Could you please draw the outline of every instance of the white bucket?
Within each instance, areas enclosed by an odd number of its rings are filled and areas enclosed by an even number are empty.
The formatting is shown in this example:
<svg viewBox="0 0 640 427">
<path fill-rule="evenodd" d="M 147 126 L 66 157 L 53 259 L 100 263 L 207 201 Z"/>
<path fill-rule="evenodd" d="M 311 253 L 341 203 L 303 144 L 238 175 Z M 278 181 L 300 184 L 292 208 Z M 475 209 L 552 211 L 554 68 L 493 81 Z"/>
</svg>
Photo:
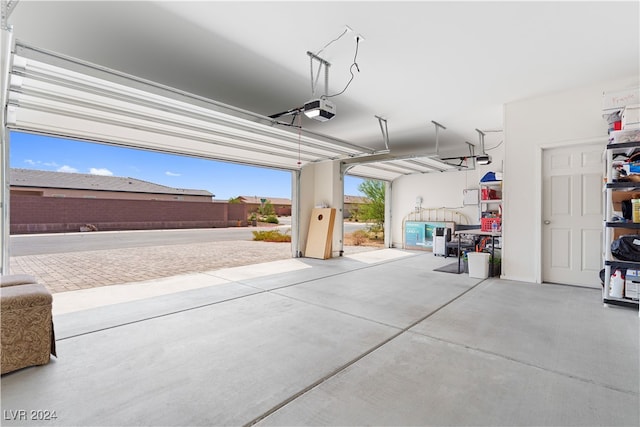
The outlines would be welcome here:
<svg viewBox="0 0 640 427">
<path fill-rule="evenodd" d="M 468 256 L 468 261 L 469 277 L 485 279 L 488 278 L 489 272 L 489 264 L 490 254 L 483 252 L 470 252 L 466 255 Z"/>
</svg>

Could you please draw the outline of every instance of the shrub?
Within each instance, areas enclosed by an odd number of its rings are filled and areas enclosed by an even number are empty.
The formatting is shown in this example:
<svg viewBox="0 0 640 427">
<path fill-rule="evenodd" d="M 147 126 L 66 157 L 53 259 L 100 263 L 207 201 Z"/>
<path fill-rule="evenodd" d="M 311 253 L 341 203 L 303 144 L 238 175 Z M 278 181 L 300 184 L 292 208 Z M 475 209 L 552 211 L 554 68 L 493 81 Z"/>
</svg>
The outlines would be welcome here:
<svg viewBox="0 0 640 427">
<path fill-rule="evenodd" d="M 357 230 L 352 233 L 353 244 L 357 246 L 359 246 L 365 243 L 368 239 L 368 235 L 367 231 L 363 230 Z"/>
<path fill-rule="evenodd" d="M 278 218 L 274 215 L 270 215 L 266 217 L 265 222 L 275 224 L 279 224 L 279 222 Z"/>
<path fill-rule="evenodd" d="M 254 239 L 252 239 L 256 241 L 279 242 L 291 242 L 291 236 L 287 234 L 283 234 L 280 230 L 267 230 L 265 231 L 253 231 Z"/>
</svg>

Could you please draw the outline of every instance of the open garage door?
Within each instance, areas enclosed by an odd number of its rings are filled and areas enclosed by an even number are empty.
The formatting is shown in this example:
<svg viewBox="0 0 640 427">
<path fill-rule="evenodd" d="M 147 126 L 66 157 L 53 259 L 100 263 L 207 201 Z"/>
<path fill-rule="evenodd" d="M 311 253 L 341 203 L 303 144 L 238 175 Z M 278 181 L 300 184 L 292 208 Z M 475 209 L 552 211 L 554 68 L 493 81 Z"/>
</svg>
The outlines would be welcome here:
<svg viewBox="0 0 640 427">
<path fill-rule="evenodd" d="M 290 125 L 271 118 L 71 58 L 23 44 L 17 41 L 11 57 L 6 127 L 15 130 L 39 133 L 130 147 L 287 170 L 298 170 L 306 164 L 329 160 L 345 159 L 351 167 L 350 174 L 366 178 L 390 180 L 405 174 L 439 172 L 457 168 L 430 156 L 414 155 L 398 158 L 387 153 L 379 155 L 372 149 L 304 129 L 293 129 Z"/>
<path fill-rule="evenodd" d="M 279 123 L 274 120 L 116 72 L 23 45 L 18 43 L 13 52 L 10 74 L 7 119 L 7 126 L 12 129 L 30 132 L 36 132 L 130 147 L 151 149 L 171 153 L 192 155 L 212 159 L 294 170 L 309 162 L 367 154 L 367 149 L 341 141 L 296 133 L 275 125 Z"/>
<path fill-rule="evenodd" d="M 17 41 L 7 59 L 4 55 L 3 87 L 8 86 L 3 129 L 37 133 L 74 139 L 238 163 L 293 171 L 298 180 L 300 169 L 309 164 L 330 160 L 343 161 L 343 171 L 359 177 L 390 181 L 404 174 L 436 172 L 455 168 L 429 156 L 407 156 L 400 158 L 304 129 L 293 128 L 274 119 L 98 66 L 26 45 Z M 2 271 L 8 266 L 8 204 L 5 199 L 3 211 Z M 5 163 L 1 174 L 5 197 L 8 193 L 7 168 Z M 292 235 L 294 249 L 299 236 L 293 228 Z M 3 163 L 8 155 L 7 144 L 3 144 Z M 293 210 L 299 202 L 294 190 Z"/>
<path fill-rule="evenodd" d="M 38 133 L 66 138 L 203 158 L 292 171 L 297 171 L 308 163 L 370 155 L 371 150 L 332 138 L 280 125 L 276 120 L 164 86 L 16 42 L 10 55 L 4 56 L 8 84 L 4 130 Z M 3 271 L 8 270 L 8 199 L 3 214 Z M 8 196 L 8 163 L 3 169 L 3 185 Z M 4 160 L 8 159 L 8 144 L 4 144 Z"/>
</svg>

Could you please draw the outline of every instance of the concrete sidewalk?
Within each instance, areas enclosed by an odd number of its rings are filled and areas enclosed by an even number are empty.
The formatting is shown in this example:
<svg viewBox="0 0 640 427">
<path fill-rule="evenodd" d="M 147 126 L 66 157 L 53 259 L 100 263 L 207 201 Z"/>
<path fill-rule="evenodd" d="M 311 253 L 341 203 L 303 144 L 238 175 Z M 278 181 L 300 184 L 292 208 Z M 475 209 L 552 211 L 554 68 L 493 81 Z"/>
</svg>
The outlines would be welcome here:
<svg viewBox="0 0 640 427">
<path fill-rule="evenodd" d="M 291 245 L 287 243 L 276 243 L 253 241 L 221 241 L 215 242 L 103 250 L 11 257 L 10 262 L 10 273 L 15 274 L 29 274 L 34 276 L 53 293 L 95 288 L 105 286 L 164 278 L 179 275 L 261 263 L 291 258 Z M 364 247 L 345 247 L 345 253 L 354 253 L 375 249 Z"/>
</svg>

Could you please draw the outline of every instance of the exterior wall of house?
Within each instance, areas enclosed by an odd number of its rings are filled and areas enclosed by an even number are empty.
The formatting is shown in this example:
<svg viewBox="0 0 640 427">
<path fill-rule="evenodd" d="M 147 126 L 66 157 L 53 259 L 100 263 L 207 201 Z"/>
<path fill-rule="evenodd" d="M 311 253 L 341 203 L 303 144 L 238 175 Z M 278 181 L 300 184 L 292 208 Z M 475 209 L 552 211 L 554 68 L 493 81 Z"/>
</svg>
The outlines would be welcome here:
<svg viewBox="0 0 640 427">
<path fill-rule="evenodd" d="M 274 209 L 277 216 L 290 216 L 291 214 L 291 205 L 274 205 Z"/>
<path fill-rule="evenodd" d="M 40 195 L 46 197 L 61 197 L 84 198 L 111 199 L 136 200 L 154 200 L 177 201 L 204 202 L 211 203 L 213 199 L 209 196 L 166 194 L 145 193 L 133 192 L 101 191 L 90 190 L 72 189 L 48 188 L 11 186 L 11 194 L 23 194 Z"/>
<path fill-rule="evenodd" d="M 351 218 L 355 216 L 359 210 L 364 204 L 365 203 L 349 203 L 345 202 L 344 205 L 344 213 L 343 211 L 344 218 Z"/>
<path fill-rule="evenodd" d="M 185 228 L 208 228 L 247 225 L 247 210 L 245 205 L 239 204 L 162 201 L 156 200 L 135 200 L 59 197 L 46 197 L 12 194 L 10 216 L 11 234 L 19 234 L 61 232 L 76 232 L 88 224 L 95 225 L 100 231 L 118 230 L 168 229 Z"/>
</svg>

